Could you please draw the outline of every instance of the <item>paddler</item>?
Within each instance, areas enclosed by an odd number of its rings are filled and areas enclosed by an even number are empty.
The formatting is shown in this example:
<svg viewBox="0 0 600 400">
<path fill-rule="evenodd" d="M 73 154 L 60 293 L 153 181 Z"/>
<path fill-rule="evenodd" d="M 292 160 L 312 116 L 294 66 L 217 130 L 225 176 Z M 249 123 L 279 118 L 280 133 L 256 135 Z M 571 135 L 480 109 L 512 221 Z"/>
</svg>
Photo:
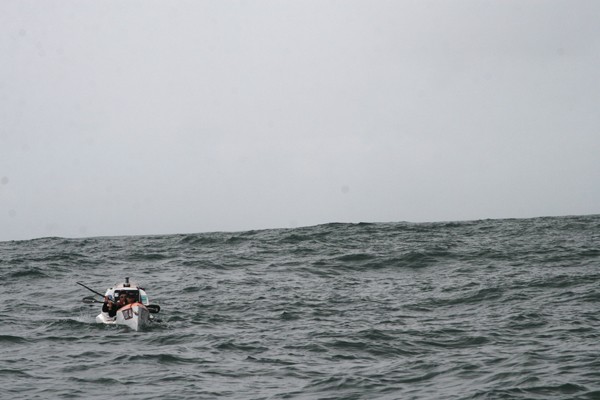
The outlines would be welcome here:
<svg viewBox="0 0 600 400">
<path fill-rule="evenodd" d="M 116 302 L 111 299 L 107 296 L 105 296 L 105 301 L 101 310 L 108 313 L 109 317 L 115 317 L 118 309 L 126 305 L 126 292 L 120 292 L 118 299 Z"/>
<path fill-rule="evenodd" d="M 127 298 L 127 304 L 132 304 L 136 302 L 137 302 L 137 297 L 135 293 L 133 292 L 129 292 Z"/>
</svg>

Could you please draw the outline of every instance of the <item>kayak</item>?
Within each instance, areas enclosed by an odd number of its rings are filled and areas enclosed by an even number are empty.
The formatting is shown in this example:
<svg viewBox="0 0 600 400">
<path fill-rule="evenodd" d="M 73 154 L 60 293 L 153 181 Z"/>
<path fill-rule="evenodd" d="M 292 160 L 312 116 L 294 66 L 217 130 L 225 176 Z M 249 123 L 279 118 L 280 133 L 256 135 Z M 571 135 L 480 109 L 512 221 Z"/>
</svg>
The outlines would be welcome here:
<svg viewBox="0 0 600 400">
<path fill-rule="evenodd" d="M 129 278 L 125 278 L 125 283 L 121 283 L 116 285 L 112 288 L 107 289 L 104 296 L 113 301 L 117 301 L 120 295 L 124 295 L 128 298 L 131 298 L 135 301 L 118 309 L 114 317 L 109 316 L 108 312 L 101 311 L 96 318 L 97 323 L 126 326 L 131 329 L 137 331 L 148 325 L 151 320 L 149 307 L 154 307 L 152 312 L 157 312 L 156 307 L 150 305 L 148 296 L 145 290 L 137 285 L 129 282 Z"/>
<path fill-rule="evenodd" d="M 139 302 L 134 302 L 136 303 L 126 305 L 118 310 L 115 317 L 111 317 L 105 312 L 101 312 L 96 318 L 97 323 L 120 325 L 126 326 L 131 329 L 137 331 L 150 323 L 150 314 L 148 308 L 143 304 Z"/>
</svg>

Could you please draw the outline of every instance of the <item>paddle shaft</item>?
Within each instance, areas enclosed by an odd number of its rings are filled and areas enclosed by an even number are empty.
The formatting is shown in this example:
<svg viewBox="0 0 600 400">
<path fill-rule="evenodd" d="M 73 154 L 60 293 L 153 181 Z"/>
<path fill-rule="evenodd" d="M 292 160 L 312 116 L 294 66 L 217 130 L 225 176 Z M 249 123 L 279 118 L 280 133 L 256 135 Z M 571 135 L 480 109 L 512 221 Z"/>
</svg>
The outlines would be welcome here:
<svg viewBox="0 0 600 400">
<path fill-rule="evenodd" d="M 78 284 L 81 286 L 82 286 L 87 289 L 96 294 L 104 298 L 105 296 L 102 294 L 94 290 L 83 284 L 79 282 L 75 282 Z"/>
</svg>

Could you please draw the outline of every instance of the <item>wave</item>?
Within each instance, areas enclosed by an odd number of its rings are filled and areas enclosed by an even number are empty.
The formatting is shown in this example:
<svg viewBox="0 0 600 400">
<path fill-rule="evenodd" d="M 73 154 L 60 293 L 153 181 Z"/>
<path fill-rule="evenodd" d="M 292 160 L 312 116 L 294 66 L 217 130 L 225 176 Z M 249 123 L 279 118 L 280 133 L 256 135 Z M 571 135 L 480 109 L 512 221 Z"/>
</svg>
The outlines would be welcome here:
<svg viewBox="0 0 600 400">
<path fill-rule="evenodd" d="M 15 279 L 20 280 L 28 280 L 43 279 L 51 277 L 47 272 L 47 268 L 41 267 L 34 267 L 26 266 L 22 268 L 12 271 L 7 271 L 2 274 L 0 279 L 4 281 L 5 280 L 11 280 Z"/>
<path fill-rule="evenodd" d="M 0 343 L 3 345 L 7 346 L 13 344 L 18 344 L 27 343 L 28 339 L 25 338 L 20 336 L 8 335 L 0 335 Z"/>
</svg>

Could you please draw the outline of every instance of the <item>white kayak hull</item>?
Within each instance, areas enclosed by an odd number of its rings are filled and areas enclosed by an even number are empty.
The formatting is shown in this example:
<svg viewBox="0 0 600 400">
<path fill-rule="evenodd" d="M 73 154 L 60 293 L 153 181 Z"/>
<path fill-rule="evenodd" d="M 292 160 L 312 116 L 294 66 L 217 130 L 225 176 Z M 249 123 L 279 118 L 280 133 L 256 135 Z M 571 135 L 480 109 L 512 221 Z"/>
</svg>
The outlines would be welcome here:
<svg viewBox="0 0 600 400">
<path fill-rule="evenodd" d="M 115 317 L 109 317 L 107 313 L 101 312 L 96 318 L 96 322 L 100 323 L 126 326 L 131 329 L 137 331 L 149 324 L 150 316 L 148 309 L 141 303 L 137 302 L 135 303 L 126 305 L 118 310 Z"/>
</svg>

